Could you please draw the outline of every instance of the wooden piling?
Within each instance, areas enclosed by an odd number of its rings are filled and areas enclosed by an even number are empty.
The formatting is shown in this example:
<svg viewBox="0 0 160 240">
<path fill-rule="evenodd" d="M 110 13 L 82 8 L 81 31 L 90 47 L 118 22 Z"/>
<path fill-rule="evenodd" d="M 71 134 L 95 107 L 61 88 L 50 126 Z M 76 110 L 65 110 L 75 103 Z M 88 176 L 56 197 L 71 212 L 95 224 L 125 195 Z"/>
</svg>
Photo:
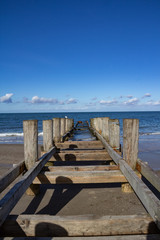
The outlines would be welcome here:
<svg viewBox="0 0 160 240">
<path fill-rule="evenodd" d="M 98 124 L 98 118 L 94 118 L 94 125 L 93 125 L 95 130 L 98 131 L 99 131 Z"/>
<path fill-rule="evenodd" d="M 53 147 L 53 121 L 51 120 L 44 120 L 43 123 L 43 149 L 46 153 L 47 152 Z"/>
<path fill-rule="evenodd" d="M 61 118 L 60 120 L 61 128 L 60 129 L 61 141 L 63 141 L 62 138 L 64 136 L 65 132 L 65 118 Z"/>
<path fill-rule="evenodd" d="M 33 167 L 38 158 L 38 121 L 36 120 L 25 120 L 27 121 L 23 121 L 23 125 L 24 139 L 24 158 L 26 167 L 28 170 Z"/>
<path fill-rule="evenodd" d="M 137 119 L 124 119 L 123 122 L 123 158 L 134 171 L 136 167 L 136 163 L 138 158 L 138 149 L 139 131 L 139 120 Z"/>
<path fill-rule="evenodd" d="M 66 133 L 70 131 L 69 129 L 70 129 L 69 123 L 70 121 L 69 120 L 71 119 L 65 118 L 65 131 Z"/>
<path fill-rule="evenodd" d="M 32 168 L 35 164 L 38 158 L 38 121 L 36 120 L 25 120 L 27 121 L 23 121 L 24 142 L 24 158 L 26 167 L 28 170 Z M 31 184 L 27 191 L 26 192 L 27 194 L 32 196 L 38 194 L 39 190 L 39 186 L 35 184 Z"/>
<path fill-rule="evenodd" d="M 109 142 L 109 117 L 103 117 L 102 120 L 102 135 L 107 142 Z"/>
<path fill-rule="evenodd" d="M 102 118 L 99 117 L 98 120 L 98 126 L 99 132 L 102 136 L 102 120 L 103 122 Z"/>
<path fill-rule="evenodd" d="M 120 147 L 120 131 L 119 120 L 117 119 L 109 119 L 109 143 L 112 148 L 116 148 L 119 149 Z"/>
<path fill-rule="evenodd" d="M 123 122 L 123 158 L 133 170 L 135 170 L 138 157 L 138 147 L 139 129 L 139 120 L 137 119 L 124 119 Z M 129 193 L 133 191 L 133 190 L 130 184 L 123 183 L 122 186 L 122 191 L 126 193 Z"/>
<path fill-rule="evenodd" d="M 60 123 L 60 118 L 53 118 L 53 142 L 55 143 L 60 142 L 60 126 L 61 128 Z"/>
</svg>

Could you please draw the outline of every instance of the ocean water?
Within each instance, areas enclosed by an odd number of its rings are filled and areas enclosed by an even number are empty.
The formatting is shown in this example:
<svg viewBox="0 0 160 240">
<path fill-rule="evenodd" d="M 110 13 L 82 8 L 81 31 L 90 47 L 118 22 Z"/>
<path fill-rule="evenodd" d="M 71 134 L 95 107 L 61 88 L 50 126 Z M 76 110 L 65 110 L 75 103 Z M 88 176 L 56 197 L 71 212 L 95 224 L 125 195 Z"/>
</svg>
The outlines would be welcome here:
<svg viewBox="0 0 160 240">
<path fill-rule="evenodd" d="M 41 144 L 43 140 L 43 136 L 42 121 L 50 119 L 57 117 L 63 118 L 66 116 L 69 118 L 73 118 L 75 125 L 78 120 L 83 121 L 90 121 L 91 118 L 98 117 L 109 117 L 112 119 L 119 119 L 120 121 L 121 137 L 123 134 L 123 119 L 128 118 L 134 118 L 139 119 L 139 131 L 140 139 L 144 139 L 148 136 L 152 136 L 152 138 L 156 139 L 160 139 L 160 112 L 75 112 L 77 113 L 70 112 L 64 113 L 0 113 L 0 143 L 23 143 L 23 120 L 28 120 L 37 119 L 38 121 L 39 143 Z"/>
</svg>

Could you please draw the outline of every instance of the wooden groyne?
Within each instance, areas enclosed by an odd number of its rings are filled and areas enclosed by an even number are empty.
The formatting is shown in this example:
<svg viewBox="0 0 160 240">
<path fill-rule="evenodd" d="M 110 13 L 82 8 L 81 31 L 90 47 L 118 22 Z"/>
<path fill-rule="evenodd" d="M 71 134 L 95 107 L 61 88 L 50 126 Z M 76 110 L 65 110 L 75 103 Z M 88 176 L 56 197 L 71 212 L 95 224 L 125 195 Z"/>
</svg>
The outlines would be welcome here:
<svg viewBox="0 0 160 240">
<path fill-rule="evenodd" d="M 156 173 L 146 164 L 141 161 L 138 157 L 138 149 L 139 121 L 136 119 L 123 119 L 123 151 L 121 150 L 120 139 L 120 126 L 118 120 L 106 117 L 91 119 L 90 124 L 79 121 L 74 125 L 74 120 L 66 118 L 58 118 L 43 121 L 43 145 L 40 158 L 38 158 L 38 124 L 37 120 L 32 120 L 24 121 L 23 125 L 24 133 L 24 161 L 18 164 L 0 179 L 0 192 L 4 191 L 9 185 L 13 181 L 17 180 L 13 186 L 8 192 L 0 201 L 0 236 L 4 239 L 15 239 L 19 237 L 26 239 L 35 237 L 45 239 L 79 239 L 120 240 L 124 239 L 135 240 L 151 239 L 150 240 L 160 239 L 160 201 L 154 193 L 146 184 L 143 180 L 143 178 L 147 179 L 154 189 L 159 192 L 160 190 L 160 180 Z M 121 183 L 122 191 L 126 193 L 134 191 L 147 211 L 147 213 L 142 215 L 137 212 L 133 215 L 106 215 L 102 216 L 90 215 L 64 216 L 36 214 L 26 214 L 14 215 L 10 214 L 12 210 L 24 193 L 30 195 L 35 196 L 41 193 L 40 186 L 43 184 L 55 185 L 66 184 L 96 184 Z M 70 138 L 76 130 L 82 131 L 87 129 L 96 137 L 96 141 L 71 141 Z"/>
</svg>

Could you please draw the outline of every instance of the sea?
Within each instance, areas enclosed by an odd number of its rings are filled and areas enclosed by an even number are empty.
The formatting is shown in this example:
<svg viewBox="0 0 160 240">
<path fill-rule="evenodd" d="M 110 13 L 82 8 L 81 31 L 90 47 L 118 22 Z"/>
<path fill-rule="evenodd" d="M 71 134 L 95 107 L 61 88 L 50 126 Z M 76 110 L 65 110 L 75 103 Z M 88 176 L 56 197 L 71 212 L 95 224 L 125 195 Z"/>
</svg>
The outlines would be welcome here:
<svg viewBox="0 0 160 240">
<path fill-rule="evenodd" d="M 146 112 L 80 112 L 46 113 L 0 113 L 0 143 L 19 144 L 23 143 L 23 120 L 29 120 L 38 119 L 38 129 L 39 143 L 41 144 L 43 140 L 43 133 L 42 124 L 43 120 L 46 120 L 54 118 L 73 118 L 75 125 L 79 121 L 86 121 L 90 122 L 90 118 L 101 117 L 108 117 L 112 119 L 119 119 L 120 123 L 120 133 L 122 138 L 123 132 L 123 119 L 128 118 L 134 118 L 139 119 L 139 132 L 140 138 L 145 138 L 145 136 L 151 136 L 155 138 L 160 138 L 160 111 L 154 112 Z"/>
<path fill-rule="evenodd" d="M 148 159 L 147 160 L 152 166 L 152 167 L 160 170 L 160 111 L 146 111 L 140 112 L 68 112 L 50 113 L 52 112 L 46 113 L 0 113 L 0 144 L 23 144 L 23 120 L 29 120 L 38 119 L 38 138 L 39 144 L 43 144 L 43 131 L 42 124 L 43 120 L 48 120 L 54 118 L 73 118 L 75 124 L 79 121 L 86 121 L 90 122 L 90 118 L 101 117 L 108 117 L 112 119 L 119 119 L 120 123 L 120 129 L 121 143 L 123 146 L 123 119 L 127 119 L 132 118 L 139 119 L 139 155 L 142 160 Z M 87 140 L 93 140 L 96 138 L 89 134 Z M 81 135 L 79 140 L 83 140 L 86 136 Z M 75 136 L 74 138 L 76 141 L 77 139 Z"/>
</svg>

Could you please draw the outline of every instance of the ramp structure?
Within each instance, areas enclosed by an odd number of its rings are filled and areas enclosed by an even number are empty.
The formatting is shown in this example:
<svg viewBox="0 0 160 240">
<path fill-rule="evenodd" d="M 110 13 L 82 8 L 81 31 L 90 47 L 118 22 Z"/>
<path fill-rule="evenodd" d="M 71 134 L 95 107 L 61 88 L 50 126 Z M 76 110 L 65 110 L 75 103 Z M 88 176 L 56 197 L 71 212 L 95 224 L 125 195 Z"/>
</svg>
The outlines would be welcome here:
<svg viewBox="0 0 160 240">
<path fill-rule="evenodd" d="M 38 156 L 38 125 L 37 120 L 24 121 L 24 161 L 20 163 L 8 172 L 0 180 L 0 192 L 3 192 L 9 185 L 13 181 L 17 180 L 13 186 L 0 201 L 0 233 L 1 239 L 27 239 L 31 238 L 46 239 L 76 239 L 119 240 L 123 239 L 134 240 L 151 240 L 160 239 L 160 201 L 158 197 L 160 189 L 160 180 L 156 173 L 146 164 L 138 158 L 138 133 L 139 121 L 136 119 L 124 119 L 123 124 L 123 155 L 120 143 L 120 128 L 118 120 L 105 117 L 91 119 L 90 124 L 79 121 L 74 125 L 73 119 L 58 118 L 43 121 L 43 146 L 40 159 Z M 145 214 L 136 213 L 131 215 L 118 215 L 115 213 L 112 215 L 77 215 L 61 216 L 50 214 L 25 214 L 15 215 L 11 214 L 12 210 L 24 194 L 35 196 L 41 195 L 41 190 L 40 186 L 45 185 L 49 186 L 73 185 L 79 186 L 81 184 L 86 187 L 90 184 L 102 187 L 102 184 L 106 184 L 105 187 L 117 183 L 121 185 L 122 191 L 126 193 L 134 191 L 139 200 L 146 210 Z M 88 131 L 97 139 L 89 141 L 82 138 L 78 140 L 74 141 L 73 137 L 77 130 L 80 135 Z M 144 179 L 148 181 L 153 188 L 149 188 Z M 156 190 L 157 194 L 152 189 Z"/>
</svg>

